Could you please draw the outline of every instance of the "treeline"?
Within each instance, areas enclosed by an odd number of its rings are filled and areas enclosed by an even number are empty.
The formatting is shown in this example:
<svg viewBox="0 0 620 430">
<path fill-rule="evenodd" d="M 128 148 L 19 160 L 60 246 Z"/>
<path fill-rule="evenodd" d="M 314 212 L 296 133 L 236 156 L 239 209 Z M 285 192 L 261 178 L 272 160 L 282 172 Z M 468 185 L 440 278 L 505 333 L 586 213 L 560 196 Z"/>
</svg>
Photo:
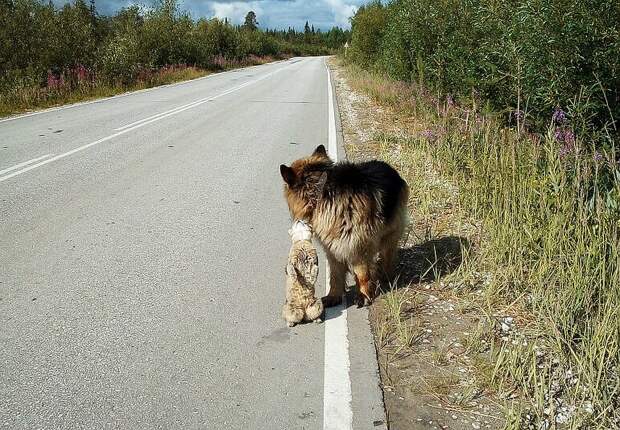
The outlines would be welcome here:
<svg viewBox="0 0 620 430">
<path fill-rule="evenodd" d="M 541 128 L 550 122 L 552 113 L 557 107 L 566 110 L 577 128 L 606 127 L 613 130 L 619 125 L 611 123 L 620 117 L 620 2 L 613 0 L 521 0 L 500 1 L 472 0 L 467 1 L 451 0 L 438 2 L 433 0 L 391 0 L 386 5 L 376 2 L 360 8 L 352 20 L 352 45 L 349 57 L 364 67 L 379 70 L 398 80 L 418 82 L 447 94 L 469 96 L 474 92 L 484 98 L 494 110 L 504 110 Z"/>
<path fill-rule="evenodd" d="M 73 84 L 94 80 L 120 84 L 130 84 L 146 73 L 172 65 L 194 66 L 205 69 L 218 69 L 241 64 L 256 62 L 257 57 L 276 57 L 326 54 L 343 45 L 349 33 L 337 27 L 323 33 L 309 28 L 302 32 L 295 31 L 261 30 L 255 25 L 256 17 L 252 12 L 250 21 L 240 26 L 231 25 L 227 20 L 211 19 L 194 19 L 187 13 L 180 10 L 176 0 L 164 0 L 148 10 L 134 6 L 122 9 L 115 16 L 103 16 L 98 14 L 93 0 L 88 4 L 81 0 L 56 8 L 52 2 L 45 3 L 41 0 L 0 0 L 0 97 L 16 96 L 20 89 Z"/>
</svg>

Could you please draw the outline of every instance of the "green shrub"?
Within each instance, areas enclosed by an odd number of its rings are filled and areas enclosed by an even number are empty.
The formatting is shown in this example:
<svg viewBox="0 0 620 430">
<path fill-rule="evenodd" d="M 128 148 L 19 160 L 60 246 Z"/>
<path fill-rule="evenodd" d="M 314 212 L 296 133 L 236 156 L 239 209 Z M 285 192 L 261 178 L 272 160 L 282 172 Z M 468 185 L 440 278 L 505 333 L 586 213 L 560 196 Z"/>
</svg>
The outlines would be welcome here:
<svg viewBox="0 0 620 430">
<path fill-rule="evenodd" d="M 488 101 L 494 109 L 502 111 L 524 111 L 532 128 L 544 130 L 554 109 L 560 107 L 567 109 L 581 132 L 603 126 L 620 117 L 620 43 L 619 39 L 620 3 L 612 0 L 591 1 L 569 0 L 514 0 L 506 2 L 471 1 L 393 0 L 385 6 L 374 4 L 360 9 L 352 21 L 352 59 L 363 67 L 380 69 L 397 79 L 422 82 L 445 93 L 469 96 L 474 90 Z"/>
<path fill-rule="evenodd" d="M 123 84 L 128 84 L 133 81 L 140 68 L 140 64 L 139 43 L 136 37 L 128 34 L 118 34 L 113 37 L 104 45 L 100 48 L 99 57 L 98 69 L 103 76 L 110 82 L 119 82 Z"/>
<path fill-rule="evenodd" d="M 351 55 L 354 60 L 361 65 L 368 67 L 372 65 L 380 53 L 384 29 L 386 22 L 386 11 L 380 2 L 374 2 L 364 6 L 360 7 L 352 20 L 352 40 Z"/>
</svg>

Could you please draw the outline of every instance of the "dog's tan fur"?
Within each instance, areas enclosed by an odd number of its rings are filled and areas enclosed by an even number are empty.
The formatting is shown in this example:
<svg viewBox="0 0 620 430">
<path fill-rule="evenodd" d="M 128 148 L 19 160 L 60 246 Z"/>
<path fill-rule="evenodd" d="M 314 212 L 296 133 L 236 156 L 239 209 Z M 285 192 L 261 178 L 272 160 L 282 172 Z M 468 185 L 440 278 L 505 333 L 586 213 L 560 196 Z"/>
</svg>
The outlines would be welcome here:
<svg viewBox="0 0 620 430">
<path fill-rule="evenodd" d="M 294 161 L 290 167 L 283 165 L 279 167 L 285 183 L 284 193 L 292 218 L 306 221 L 310 224 L 326 252 L 330 268 L 330 292 L 323 300 L 325 305 L 330 306 L 340 303 L 344 291 L 346 272 L 350 271 L 354 274 L 358 290 L 358 304 L 368 304 L 375 298 L 378 273 L 375 263 L 377 254 L 381 257 L 383 273 L 390 276 L 395 266 L 399 241 L 408 222 L 407 205 L 409 190 L 407 185 L 394 170 L 385 163 L 373 162 L 357 164 L 347 163 L 334 164 L 321 144 L 311 156 Z"/>
<path fill-rule="evenodd" d="M 283 318 L 287 321 L 288 326 L 293 326 L 302 321 L 313 321 L 320 322 L 323 311 L 323 302 L 315 297 L 315 284 L 318 277 L 319 269 L 317 252 L 309 237 L 299 240 L 296 236 L 292 234 L 293 243 L 290 250 L 286 270 L 287 279 L 286 284 L 286 301 L 284 305 L 282 311 Z"/>
</svg>

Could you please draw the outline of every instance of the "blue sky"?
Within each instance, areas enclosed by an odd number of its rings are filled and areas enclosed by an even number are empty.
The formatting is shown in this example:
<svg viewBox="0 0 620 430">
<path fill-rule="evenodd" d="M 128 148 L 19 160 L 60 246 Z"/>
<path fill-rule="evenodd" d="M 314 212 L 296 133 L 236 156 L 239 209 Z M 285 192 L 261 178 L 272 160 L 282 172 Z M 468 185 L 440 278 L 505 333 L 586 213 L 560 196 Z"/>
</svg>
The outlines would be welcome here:
<svg viewBox="0 0 620 430">
<path fill-rule="evenodd" d="M 182 9 L 190 12 L 193 17 L 217 17 L 222 18 L 226 17 L 234 23 L 241 23 L 246 13 L 251 10 L 255 11 L 259 23 L 262 28 L 287 28 L 289 25 L 301 30 L 307 20 L 317 28 L 328 29 L 335 25 L 347 28 L 350 27 L 348 19 L 355 11 L 358 6 L 369 0 L 253 0 L 249 1 L 229 0 L 210 1 L 206 0 L 180 0 Z M 96 0 L 96 7 L 101 14 L 112 14 L 122 7 L 137 4 L 150 5 L 150 0 Z"/>
</svg>

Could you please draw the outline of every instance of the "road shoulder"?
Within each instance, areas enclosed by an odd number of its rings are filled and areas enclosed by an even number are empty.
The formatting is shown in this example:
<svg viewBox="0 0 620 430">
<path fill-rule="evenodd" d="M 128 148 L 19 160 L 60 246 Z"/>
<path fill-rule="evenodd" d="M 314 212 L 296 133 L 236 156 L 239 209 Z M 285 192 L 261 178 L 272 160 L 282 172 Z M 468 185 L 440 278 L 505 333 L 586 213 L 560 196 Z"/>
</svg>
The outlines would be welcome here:
<svg viewBox="0 0 620 430">
<path fill-rule="evenodd" d="M 350 305 L 347 312 L 347 318 L 349 345 L 349 356 L 350 368 L 349 375 L 351 382 L 353 421 L 353 429 L 358 430 L 372 429 L 377 430 L 387 430 L 387 423 L 377 360 L 377 355 L 370 324 L 368 308 L 357 308 Z M 332 66 L 328 58 L 327 64 L 330 70 L 332 81 L 334 111 L 336 123 L 336 134 L 338 157 L 339 161 L 347 159 L 345 148 L 345 141 L 342 127 L 340 109 L 338 102 L 337 87 Z"/>
<path fill-rule="evenodd" d="M 366 94 L 366 89 L 376 89 L 374 83 L 364 82 L 353 88 L 351 77 L 337 59 L 332 59 L 330 65 L 339 103 L 342 135 L 348 158 L 352 161 L 380 158 L 395 166 L 408 181 L 436 197 L 437 207 L 431 218 L 415 217 L 411 230 L 401 246 L 399 271 L 400 277 L 388 291 L 384 291 L 369 309 L 369 324 L 374 336 L 369 339 L 377 353 L 388 427 L 392 429 L 488 429 L 501 428 L 501 413 L 492 395 L 482 387 L 473 365 L 477 360 L 484 360 L 485 347 L 473 343 L 481 321 L 465 307 L 464 303 L 443 285 L 444 277 L 458 269 L 463 243 L 459 240 L 471 236 L 473 226 L 456 221 L 449 209 L 455 195 L 455 188 L 435 175 L 428 166 L 420 166 L 403 156 L 411 153 L 400 146 L 410 131 L 390 108 L 375 102 Z M 409 205 L 413 216 L 417 205 L 413 196 Z M 436 276 L 434 268 L 440 266 L 442 274 Z"/>
</svg>

